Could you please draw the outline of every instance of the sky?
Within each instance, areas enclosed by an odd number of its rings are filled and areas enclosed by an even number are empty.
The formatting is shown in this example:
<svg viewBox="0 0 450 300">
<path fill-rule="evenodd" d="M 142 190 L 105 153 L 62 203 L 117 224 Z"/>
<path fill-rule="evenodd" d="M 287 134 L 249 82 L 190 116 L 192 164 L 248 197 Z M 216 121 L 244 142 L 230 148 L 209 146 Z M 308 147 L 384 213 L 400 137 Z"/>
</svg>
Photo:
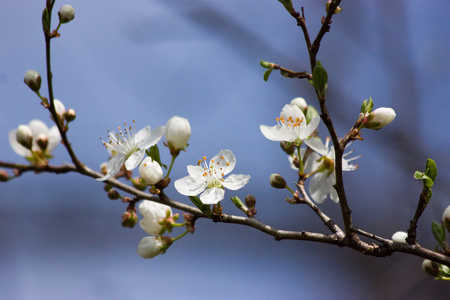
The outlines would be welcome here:
<svg viewBox="0 0 450 300">
<path fill-rule="evenodd" d="M 287 230 L 305 230 L 328 233 L 325 227 L 307 207 L 289 205 L 284 200 L 290 193 L 270 188 L 268 179 L 271 173 L 280 173 L 291 183 L 296 177 L 278 143 L 266 140 L 259 130 L 260 124 L 273 125 L 283 106 L 296 97 L 302 97 L 318 109 L 313 90 L 306 80 L 287 79 L 273 72 L 268 82 L 264 82 L 259 60 L 271 61 L 292 70 L 309 72 L 308 57 L 302 33 L 295 21 L 276 0 L 182 1 L 135 0 L 102 2 L 80 0 L 73 3 L 76 19 L 60 28 L 61 37 L 52 41 L 52 63 L 54 90 L 57 99 L 76 111 L 78 117 L 70 126 L 68 136 L 79 159 L 96 171 L 109 156 L 99 140 L 107 137 L 107 131 L 135 120 L 136 128 L 163 126 L 174 115 L 187 118 L 193 128 L 188 150 L 178 157 L 172 173 L 172 182 L 187 175 L 186 167 L 204 156 L 210 158 L 224 149 L 231 149 L 238 160 L 234 174 L 251 174 L 250 184 L 228 196 L 253 194 L 257 200 L 258 219 L 274 227 Z M 0 186 L 0 297 L 11 299 L 168 299 L 275 299 L 345 298 L 350 299 L 409 299 L 438 298 L 450 291 L 447 283 L 434 280 L 420 270 L 422 259 L 399 253 L 387 258 L 366 257 L 352 250 L 308 242 L 278 241 L 251 228 L 202 220 L 197 221 L 196 232 L 174 243 L 165 254 L 146 261 L 136 254 L 137 243 L 147 234 L 137 226 L 133 229 L 120 227 L 120 221 L 126 205 L 107 198 L 100 182 L 74 174 L 61 175 L 28 173 Z M 363 131 L 364 140 L 351 144 L 359 169 L 344 175 L 347 195 L 356 226 L 387 238 L 397 231 L 407 229 L 421 191 L 421 183 L 412 179 L 415 170 L 423 170 L 428 157 L 435 159 L 439 171 L 430 204 L 419 224 L 419 244 L 432 249 L 436 244 L 431 235 L 430 223 L 440 219 L 449 202 L 450 163 L 447 152 L 450 142 L 447 126 L 450 41 L 448 35 L 447 1 L 345 1 L 342 13 L 334 17 L 330 32 L 323 39 L 318 57 L 328 72 L 328 107 L 340 137 L 344 136 L 357 119 L 362 101 L 372 96 L 376 107 L 392 107 L 398 115 L 393 123 L 379 131 Z M 39 100 L 23 83 L 23 76 L 29 68 L 45 74 L 45 50 L 40 17 L 46 1 L 24 0 L 0 2 L 0 136 L 0 161 L 26 163 L 11 149 L 7 137 L 9 131 L 34 119 L 40 119 L 50 126 L 51 120 Z M 325 1 L 301 1 L 311 36 L 319 29 Z M 340 225 L 339 206 L 328 199 L 319 207 Z M 61 144 L 54 152 L 53 166 L 71 161 Z M 242 215 L 226 197 L 223 203 L 225 213 Z M 175 200 L 190 204 L 170 186 L 166 193 Z M 160 141 L 161 158 L 169 165 L 170 155 Z M 56 27 L 57 11 L 65 3 L 56 1 L 52 27 Z M 318 128 L 324 139 L 327 130 L 322 123 Z M 293 1 L 295 9 L 299 10 L 299 1 Z"/>
</svg>

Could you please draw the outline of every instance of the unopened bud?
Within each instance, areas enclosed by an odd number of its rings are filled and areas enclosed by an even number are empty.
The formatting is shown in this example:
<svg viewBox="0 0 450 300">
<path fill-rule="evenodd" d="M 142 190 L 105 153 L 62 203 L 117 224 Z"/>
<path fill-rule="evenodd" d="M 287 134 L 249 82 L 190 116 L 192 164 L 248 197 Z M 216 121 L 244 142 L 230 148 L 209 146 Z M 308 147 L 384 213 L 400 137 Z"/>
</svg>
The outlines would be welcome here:
<svg viewBox="0 0 450 300">
<path fill-rule="evenodd" d="M 61 24 L 67 23 L 74 19 L 75 14 L 75 10 L 74 9 L 71 5 L 67 4 L 61 7 L 58 13 L 59 19 Z"/>
<path fill-rule="evenodd" d="M 295 144 L 292 142 L 281 141 L 280 144 L 280 146 L 285 153 L 289 155 L 292 155 L 295 151 Z"/>
<path fill-rule="evenodd" d="M 326 6 L 326 10 L 327 14 L 329 12 L 329 8 L 331 4 L 332 1 L 327 1 Z M 339 14 L 342 10 L 342 8 L 338 6 L 335 10 L 333 14 Z"/>
<path fill-rule="evenodd" d="M 442 222 L 446 229 L 450 232 L 450 206 L 448 206 L 445 210 L 442 216 Z"/>
<path fill-rule="evenodd" d="M 27 125 L 19 125 L 17 130 L 16 133 L 16 139 L 19 144 L 26 148 L 26 149 L 31 150 L 32 146 L 32 142 L 33 138 L 31 128 Z"/>
<path fill-rule="evenodd" d="M 252 195 L 247 195 L 245 199 L 245 201 L 246 205 L 250 208 L 254 208 L 256 204 L 256 200 L 254 196 Z"/>
<path fill-rule="evenodd" d="M 305 113 L 307 108 L 308 107 L 305 99 L 301 97 L 297 97 L 292 100 L 290 104 L 291 104 L 295 105 L 301 109 L 303 113 Z"/>
<path fill-rule="evenodd" d="M 408 236 L 407 232 L 399 231 L 393 234 L 395 235 L 392 236 L 392 240 L 396 242 L 401 243 L 407 244 L 406 239 Z"/>
<path fill-rule="evenodd" d="M 439 265 L 435 262 L 427 259 L 425 259 L 422 264 L 422 267 L 423 271 L 434 277 L 438 277 L 440 273 L 439 269 Z"/>
<path fill-rule="evenodd" d="M 66 111 L 65 118 L 67 122 L 68 123 L 74 121 L 76 117 L 76 113 L 74 109 L 69 109 Z"/>
<path fill-rule="evenodd" d="M 25 75 L 24 77 L 24 81 L 27 86 L 29 86 L 29 88 L 35 92 L 37 92 L 40 90 L 41 84 L 41 78 L 40 74 L 36 71 L 32 70 L 28 70 Z"/>
<path fill-rule="evenodd" d="M 56 99 L 54 99 L 54 104 L 55 110 L 57 114 L 58 115 L 60 120 L 63 120 L 65 116 L 66 110 L 64 105 L 60 100 Z"/>
<path fill-rule="evenodd" d="M 389 124 L 395 119 L 396 115 L 395 111 L 391 108 L 381 107 L 377 109 L 366 115 L 363 121 L 363 125 L 364 127 L 369 129 L 378 130 L 384 127 Z"/>
<path fill-rule="evenodd" d="M 48 136 L 44 133 L 40 133 L 36 138 L 36 142 L 39 147 L 42 151 L 45 151 L 47 148 L 49 141 L 49 140 Z"/>
<path fill-rule="evenodd" d="M 118 191 L 114 189 L 110 189 L 107 194 L 108 198 L 112 200 L 116 200 L 120 198 L 120 195 Z"/>
<path fill-rule="evenodd" d="M 128 211 L 126 211 L 122 216 L 122 226 L 125 227 L 133 228 L 136 225 L 138 221 L 138 217 L 136 213 Z"/>
<path fill-rule="evenodd" d="M 286 188 L 286 182 L 283 177 L 279 174 L 273 173 L 270 177 L 270 185 L 275 188 L 279 189 L 283 189 Z"/>
<path fill-rule="evenodd" d="M 5 182 L 9 180 L 11 178 L 8 173 L 4 170 L 0 170 L 0 182 Z"/>
<path fill-rule="evenodd" d="M 132 178 L 131 181 L 134 187 L 139 190 L 142 191 L 143 191 L 147 188 L 147 184 L 144 182 L 146 181 L 141 178 L 142 180 L 142 183 L 140 179 L 140 178 Z"/>
</svg>

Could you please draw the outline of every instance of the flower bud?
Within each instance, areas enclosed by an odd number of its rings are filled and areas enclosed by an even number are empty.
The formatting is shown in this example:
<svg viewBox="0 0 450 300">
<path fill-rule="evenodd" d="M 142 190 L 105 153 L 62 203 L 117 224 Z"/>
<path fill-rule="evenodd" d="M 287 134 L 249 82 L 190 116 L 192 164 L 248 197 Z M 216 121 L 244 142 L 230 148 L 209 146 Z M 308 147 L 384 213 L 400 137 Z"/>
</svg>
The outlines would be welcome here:
<svg viewBox="0 0 450 300">
<path fill-rule="evenodd" d="M 247 195 L 245 199 L 245 201 L 246 205 L 250 208 L 254 208 L 256 204 L 256 198 L 252 195 Z"/>
<path fill-rule="evenodd" d="M 49 142 L 49 138 L 48 137 L 45 133 L 40 133 L 36 138 L 36 142 L 39 147 L 42 151 L 45 151 L 47 148 Z"/>
<path fill-rule="evenodd" d="M 139 206 L 139 212 L 144 218 L 140 221 L 140 227 L 149 234 L 154 235 L 159 234 L 163 227 L 160 223 L 163 219 L 167 217 L 167 215 L 172 216 L 172 211 L 170 207 L 162 204 L 157 203 L 152 201 L 144 200 Z"/>
<path fill-rule="evenodd" d="M 154 161 L 153 162 L 151 157 L 146 157 L 141 163 L 139 167 L 139 172 L 140 176 L 144 179 L 147 184 L 152 186 L 159 182 L 162 178 L 163 174 L 163 171 L 161 167 L 158 162 Z"/>
<path fill-rule="evenodd" d="M 76 113 L 74 109 L 68 109 L 66 112 L 65 118 L 67 122 L 68 123 L 74 121 L 76 117 Z"/>
<path fill-rule="evenodd" d="M 297 105 L 295 106 L 299 107 L 302 112 L 305 113 L 307 108 L 308 107 L 306 102 L 304 98 L 301 97 L 297 97 L 292 100 L 290 104 Z"/>
<path fill-rule="evenodd" d="M 9 180 L 10 178 L 11 180 L 11 178 L 8 173 L 4 170 L 0 170 L 0 182 L 5 182 Z"/>
<path fill-rule="evenodd" d="M 442 222 L 446 229 L 450 232 L 450 206 L 448 206 L 445 210 L 442 216 Z"/>
<path fill-rule="evenodd" d="M 137 177 L 133 178 L 132 177 L 131 181 L 133 185 L 133 187 L 141 191 L 143 191 L 147 188 L 147 184 L 146 184 L 145 180 L 141 179 Z"/>
<path fill-rule="evenodd" d="M 378 130 L 384 127 L 389 124 L 395 119 L 396 115 L 395 111 L 391 108 L 381 107 L 377 109 L 366 115 L 363 121 L 363 124 L 365 128 L 371 129 Z"/>
<path fill-rule="evenodd" d="M 286 182 L 283 177 L 279 174 L 273 173 L 270 177 L 270 185 L 275 188 L 279 189 L 283 189 L 286 188 Z"/>
<path fill-rule="evenodd" d="M 342 8 L 338 6 L 335 10 L 333 14 L 339 14 L 342 10 Z M 330 6 L 332 1 L 327 1 L 326 6 L 326 11 L 328 14 L 329 10 L 329 6 Z"/>
<path fill-rule="evenodd" d="M 55 110 L 60 119 L 60 120 L 64 120 L 65 115 L 66 111 L 64 104 L 59 100 L 58 99 L 54 99 L 54 104 Z"/>
<path fill-rule="evenodd" d="M 31 128 L 27 125 L 19 125 L 16 134 L 16 139 L 18 143 L 27 149 L 31 150 L 32 146 L 32 142 L 33 138 Z"/>
<path fill-rule="evenodd" d="M 184 118 L 176 116 L 173 116 L 166 124 L 165 136 L 170 148 L 177 150 L 181 150 L 187 147 L 187 144 L 191 135 L 191 128 L 188 120 Z"/>
<path fill-rule="evenodd" d="M 138 217 L 135 212 L 127 211 L 123 213 L 122 218 L 122 226 L 125 227 L 132 228 L 135 226 L 138 221 Z"/>
<path fill-rule="evenodd" d="M 296 145 L 292 142 L 280 141 L 280 146 L 285 153 L 289 155 L 295 154 L 294 153 L 296 149 L 295 146 Z"/>
<path fill-rule="evenodd" d="M 25 75 L 24 77 L 24 81 L 27 86 L 29 86 L 29 88 L 35 92 L 37 92 L 40 90 L 41 84 L 41 78 L 40 74 L 36 71 L 32 70 L 28 70 Z"/>
<path fill-rule="evenodd" d="M 75 12 L 74 8 L 70 5 L 66 4 L 61 7 L 58 13 L 60 23 L 65 24 L 63 23 L 67 23 L 74 19 L 75 13 Z"/>
<path fill-rule="evenodd" d="M 146 237 L 145 237 L 140 241 L 138 245 L 137 250 L 138 255 L 145 259 L 149 259 L 154 257 L 164 252 L 162 250 L 164 246 L 161 239 L 158 237 L 152 236 L 148 236 Z"/>
<path fill-rule="evenodd" d="M 392 240 L 395 242 L 407 244 L 406 239 L 408 235 L 407 233 L 402 231 L 399 231 L 393 234 L 395 235 L 392 236 Z"/>
<path fill-rule="evenodd" d="M 120 198 L 121 198 L 121 197 L 118 191 L 112 188 L 108 190 L 107 195 L 110 200 L 116 200 Z"/>
<path fill-rule="evenodd" d="M 434 277 L 438 277 L 440 273 L 439 269 L 439 265 L 437 263 L 427 259 L 425 259 L 422 263 L 422 267 L 423 271 Z"/>
</svg>

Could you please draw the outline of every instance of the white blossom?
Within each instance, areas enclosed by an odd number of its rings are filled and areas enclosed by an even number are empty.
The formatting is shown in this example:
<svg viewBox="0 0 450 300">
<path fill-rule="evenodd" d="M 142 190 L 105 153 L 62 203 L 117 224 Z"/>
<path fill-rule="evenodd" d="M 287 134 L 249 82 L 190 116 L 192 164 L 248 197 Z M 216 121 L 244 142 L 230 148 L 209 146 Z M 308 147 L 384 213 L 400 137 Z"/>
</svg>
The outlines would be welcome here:
<svg viewBox="0 0 450 300">
<path fill-rule="evenodd" d="M 103 177 L 96 180 L 103 181 L 108 180 L 118 173 L 124 163 L 127 170 L 132 170 L 138 166 L 144 157 L 146 149 L 156 144 L 162 137 L 165 130 L 164 126 L 151 130 L 149 125 L 136 133 L 134 127 L 130 127 L 123 130 L 122 132 L 120 126 L 117 135 L 114 131 L 109 131 L 109 141 L 107 142 L 103 141 L 103 145 L 110 150 L 114 154 L 107 164 L 107 174 Z"/>
<path fill-rule="evenodd" d="M 294 142 L 297 144 L 304 140 L 306 144 L 308 144 L 308 140 L 319 125 L 320 117 L 314 117 L 308 125 L 306 119 L 303 113 L 297 105 L 289 104 L 284 106 L 279 118 L 277 118 L 278 125 L 271 127 L 261 124 L 260 129 L 263 135 L 268 139 L 274 141 L 279 141 Z"/>
<path fill-rule="evenodd" d="M 407 232 L 399 231 L 395 233 L 394 233 L 392 237 L 392 240 L 399 243 L 403 243 L 407 244 L 406 239 L 408 236 Z"/>
<path fill-rule="evenodd" d="M 55 125 L 49 129 L 45 123 L 39 120 L 31 120 L 28 126 L 31 132 L 31 136 L 33 137 L 31 150 L 35 153 L 35 155 L 28 149 L 18 142 L 17 137 L 18 129 L 12 130 L 9 133 L 9 141 L 12 148 L 17 154 L 24 157 L 28 159 L 33 163 L 37 163 L 36 159 L 36 155 L 38 155 L 42 158 L 46 158 L 51 157 L 51 151 L 60 143 L 61 137 L 57 127 Z M 38 144 L 38 140 L 46 139 L 44 138 L 46 137 L 48 141 L 44 150 L 40 145 Z"/>
<path fill-rule="evenodd" d="M 371 129 L 378 130 L 386 126 L 392 122 L 395 119 L 396 115 L 395 111 L 391 108 L 381 107 L 377 109 L 366 115 L 363 121 L 364 127 Z"/>
<path fill-rule="evenodd" d="M 197 166 L 190 165 L 187 168 L 189 175 L 174 182 L 175 187 L 180 194 L 188 196 L 194 196 L 201 193 L 200 200 L 205 204 L 215 204 L 223 199 L 225 193 L 224 188 L 232 190 L 236 190 L 241 188 L 247 184 L 251 176 L 242 174 L 236 175 L 232 174 L 225 179 L 223 177 L 232 171 L 236 164 L 236 159 L 231 150 L 221 150 L 221 152 L 213 157 L 208 165 L 205 157 L 201 160 Z"/>
</svg>

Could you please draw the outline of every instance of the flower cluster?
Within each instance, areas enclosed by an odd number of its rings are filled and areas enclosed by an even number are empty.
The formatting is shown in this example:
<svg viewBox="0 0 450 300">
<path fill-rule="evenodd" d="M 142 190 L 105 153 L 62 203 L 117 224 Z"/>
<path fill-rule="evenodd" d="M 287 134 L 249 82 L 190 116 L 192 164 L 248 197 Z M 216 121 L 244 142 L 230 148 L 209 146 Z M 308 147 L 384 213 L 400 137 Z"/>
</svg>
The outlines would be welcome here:
<svg viewBox="0 0 450 300">
<path fill-rule="evenodd" d="M 335 151 L 333 146 L 330 146 L 330 139 L 326 140 L 325 145 L 317 135 L 317 130 L 320 120 L 317 112 L 312 106 L 308 106 L 305 100 L 299 97 L 292 100 L 290 104 L 285 105 L 280 113 L 280 117 L 276 119 L 278 124 L 272 127 L 261 125 L 260 129 L 263 135 L 268 139 L 274 141 L 280 141 L 282 148 L 287 154 L 292 168 L 299 171 L 299 174 L 304 174 L 304 178 L 311 178 L 309 182 L 309 192 L 312 199 L 317 203 L 321 203 L 329 196 L 333 202 L 338 202 L 339 198 L 337 193 L 333 186 L 336 184 L 335 163 Z M 370 108 L 366 99 L 362 120 L 362 127 L 378 130 L 391 122 L 395 117 L 395 112 L 390 108 L 381 108 L 371 112 L 373 106 L 373 102 L 369 101 Z M 346 158 L 352 152 L 347 152 L 342 159 L 342 171 L 353 171 L 359 166 L 349 163 L 359 157 Z M 270 184 L 276 188 L 286 188 L 292 191 L 286 184 L 283 178 L 278 174 L 272 174 Z M 304 143 L 308 149 L 301 148 Z"/>
<path fill-rule="evenodd" d="M 57 127 L 55 125 L 49 129 L 46 124 L 39 120 L 33 120 L 27 125 L 19 125 L 18 128 L 9 132 L 9 141 L 12 148 L 17 154 L 27 159 L 32 165 L 39 166 L 44 166 L 48 164 L 48 160 L 52 158 L 51 151 L 59 144 L 61 137 Z"/>
<path fill-rule="evenodd" d="M 139 206 L 139 211 L 143 218 L 139 223 L 141 228 L 151 236 L 144 237 L 139 243 L 137 250 L 138 255 L 145 259 L 153 258 L 154 257 L 165 252 L 172 243 L 173 239 L 169 237 L 162 236 L 166 231 L 170 232 L 179 214 L 173 215 L 170 207 L 165 205 L 145 200 Z"/>
</svg>

